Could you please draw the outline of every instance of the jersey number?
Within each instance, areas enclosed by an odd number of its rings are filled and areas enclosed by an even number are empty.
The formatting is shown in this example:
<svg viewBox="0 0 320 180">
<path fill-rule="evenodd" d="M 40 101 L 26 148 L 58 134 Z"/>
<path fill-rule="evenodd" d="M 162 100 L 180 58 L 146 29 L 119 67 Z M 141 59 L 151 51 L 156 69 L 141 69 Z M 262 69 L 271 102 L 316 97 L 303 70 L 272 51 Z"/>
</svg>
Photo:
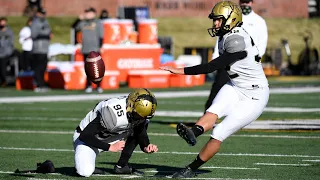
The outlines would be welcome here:
<svg viewBox="0 0 320 180">
<path fill-rule="evenodd" d="M 118 117 L 122 116 L 123 114 L 124 116 L 124 111 L 120 109 L 122 109 L 122 108 L 119 104 L 117 105 L 115 105 L 114 108 L 117 112 Z"/>
</svg>

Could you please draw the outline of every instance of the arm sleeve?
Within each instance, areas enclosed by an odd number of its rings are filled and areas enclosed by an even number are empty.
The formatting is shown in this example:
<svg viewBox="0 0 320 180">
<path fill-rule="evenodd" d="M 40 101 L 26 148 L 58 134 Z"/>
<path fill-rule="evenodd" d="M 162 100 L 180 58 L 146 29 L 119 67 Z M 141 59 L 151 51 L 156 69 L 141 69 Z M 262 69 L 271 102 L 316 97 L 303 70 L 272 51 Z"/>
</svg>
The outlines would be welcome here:
<svg viewBox="0 0 320 180">
<path fill-rule="evenodd" d="M 86 144 L 90 146 L 105 150 L 106 151 L 108 151 L 110 147 L 110 145 L 99 140 L 96 136 L 96 134 L 97 134 L 103 130 L 104 130 L 104 128 L 100 123 L 101 116 L 99 114 L 93 121 L 89 123 L 81 133 L 79 137 L 79 139 L 85 143 Z"/>
<path fill-rule="evenodd" d="M 224 68 L 228 65 L 240 59 L 242 59 L 247 56 L 247 52 L 245 51 L 240 51 L 242 52 L 230 53 L 223 53 L 222 55 L 206 64 L 201 64 L 196 66 L 188 67 L 184 68 L 184 72 L 187 76 L 188 75 L 207 74 L 219 69 Z"/>
<path fill-rule="evenodd" d="M 143 123 L 134 128 L 134 136 L 137 140 L 141 150 L 144 151 L 144 148 L 148 146 L 150 143 L 147 133 L 147 128 L 148 124 L 145 124 Z"/>
<path fill-rule="evenodd" d="M 205 74 L 210 73 L 218 69 L 225 68 L 226 66 L 231 64 L 238 60 L 245 58 L 247 56 L 247 52 L 243 50 L 245 50 L 245 42 L 243 37 L 239 35 L 235 34 L 227 37 L 224 42 L 224 46 L 225 52 L 217 58 L 206 64 L 201 64 L 196 66 L 184 68 L 184 73 L 188 75 Z"/>
</svg>

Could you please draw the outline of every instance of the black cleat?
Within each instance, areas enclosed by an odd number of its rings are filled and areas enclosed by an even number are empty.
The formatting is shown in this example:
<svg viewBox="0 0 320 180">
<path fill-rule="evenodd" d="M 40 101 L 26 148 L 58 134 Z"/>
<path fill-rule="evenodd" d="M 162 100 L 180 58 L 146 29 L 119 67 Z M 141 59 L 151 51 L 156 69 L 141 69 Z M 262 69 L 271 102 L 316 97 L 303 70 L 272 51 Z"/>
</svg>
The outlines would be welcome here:
<svg viewBox="0 0 320 180">
<path fill-rule="evenodd" d="M 118 165 L 115 165 L 114 167 L 114 171 L 112 171 L 116 174 L 131 174 L 140 175 L 144 175 L 144 172 L 140 171 L 137 170 L 128 165 L 122 167 Z"/>
<path fill-rule="evenodd" d="M 184 139 L 190 146 L 194 146 L 197 142 L 196 138 L 192 130 L 187 127 L 187 126 L 182 123 L 178 123 L 176 128 L 178 135 Z"/>
<path fill-rule="evenodd" d="M 186 168 L 182 169 L 181 170 L 177 172 L 172 175 L 172 178 L 192 178 L 196 176 L 196 173 L 192 171 L 190 167 L 187 166 Z"/>
</svg>

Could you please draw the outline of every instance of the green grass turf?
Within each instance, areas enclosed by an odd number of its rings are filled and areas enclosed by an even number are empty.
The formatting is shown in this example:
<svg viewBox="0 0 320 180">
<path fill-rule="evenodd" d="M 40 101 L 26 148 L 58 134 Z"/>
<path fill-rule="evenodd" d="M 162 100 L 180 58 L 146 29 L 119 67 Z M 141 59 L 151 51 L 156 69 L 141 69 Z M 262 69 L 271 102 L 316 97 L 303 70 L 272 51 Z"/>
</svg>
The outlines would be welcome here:
<svg viewBox="0 0 320 180">
<path fill-rule="evenodd" d="M 320 76 L 303 76 L 305 77 L 299 76 L 286 76 L 282 77 L 268 77 L 269 85 L 270 88 L 274 88 L 287 87 L 287 88 L 294 87 L 307 87 L 305 86 L 319 87 L 320 85 Z M 84 94 L 84 90 L 76 90 L 68 91 L 61 89 L 53 89 L 50 91 L 46 93 L 34 93 L 34 92 L 30 90 L 26 90 L 18 91 L 13 87 L 8 87 L 6 88 L 0 88 L 0 97 L 23 96 L 36 96 L 59 95 L 80 94 Z M 155 92 L 160 91 L 158 92 L 165 91 L 179 91 L 202 90 L 210 90 L 213 82 L 206 82 L 204 85 L 187 88 L 169 88 L 157 89 L 153 89 L 151 90 Z M 122 85 L 121 88 L 114 90 L 105 90 L 104 93 L 127 93 L 131 91 L 132 90 L 125 85 Z"/>
<path fill-rule="evenodd" d="M 199 172 L 198 178 L 226 178 L 243 179 L 247 178 L 252 179 L 318 179 L 320 175 L 318 170 L 320 163 L 303 161 L 304 160 L 320 159 L 320 154 L 318 150 L 320 146 L 319 132 L 310 132 L 303 135 L 315 135 L 318 139 L 295 139 L 281 138 L 243 137 L 233 136 L 225 141 L 219 153 L 211 160 L 206 163 L 203 167 L 216 167 L 216 169 L 201 168 Z M 0 133 L 1 139 L 0 148 L 0 171 L 13 171 L 17 168 L 24 170 L 35 169 L 35 163 L 49 159 L 53 161 L 58 172 L 67 175 L 50 175 L 30 174 L 26 176 L 37 178 L 76 179 L 72 176 L 73 158 L 72 146 L 71 144 L 72 134 L 65 135 L 49 134 L 30 134 Z M 150 136 L 151 141 L 159 146 L 160 153 L 149 155 L 141 153 L 135 153 L 130 161 L 134 165 L 141 170 L 146 171 L 155 170 L 162 171 L 158 173 L 146 172 L 147 177 L 156 174 L 160 176 L 171 174 L 175 171 L 191 162 L 198 152 L 208 139 L 206 136 L 199 137 L 198 144 L 194 147 L 190 147 L 178 137 L 166 136 Z M 97 157 L 96 166 L 110 172 L 119 155 L 118 153 L 104 153 Z M 299 164 L 310 164 L 310 166 L 266 166 L 258 165 L 255 163 Z M 0 178 L 5 179 L 15 179 L 19 177 L 11 174 L 0 174 Z M 9 150 L 3 149 L 3 147 L 24 148 L 31 148 L 26 150 Z M 301 133 L 287 132 L 280 135 L 301 136 Z M 220 169 L 223 167 L 254 168 L 241 170 L 229 169 Z M 64 150 L 60 152 L 45 150 L 51 149 Z M 89 179 L 104 179 L 105 177 L 92 177 Z M 119 179 L 119 177 L 107 177 L 109 179 Z M 191 152 L 194 154 L 183 154 L 183 152 Z M 42 152 L 34 148 L 43 148 Z M 235 135 L 241 135 L 245 133 L 240 132 Z M 262 134 L 273 135 L 273 133 L 264 133 Z M 162 125 L 163 129 L 170 127 Z M 151 128 L 148 132 L 153 132 Z M 108 172 L 107 175 L 112 175 Z M 27 177 L 20 177 L 22 179 Z M 283 155 L 289 155 L 288 157 Z"/>
<path fill-rule="evenodd" d="M 73 170 L 72 134 L 75 128 L 88 111 L 95 105 L 97 101 L 83 101 L 79 102 L 54 102 L 32 103 L 0 104 L 0 179 L 26 179 L 30 178 L 51 179 L 79 179 L 72 174 Z M 305 179 L 320 179 L 320 131 L 281 131 L 241 130 L 223 143 L 219 154 L 200 168 L 198 178 L 267 179 L 281 180 L 286 179 L 298 180 Z M 153 133 L 166 133 L 175 134 L 174 123 L 181 121 L 195 122 L 196 118 L 186 117 L 187 118 L 159 117 L 155 116 L 148 129 L 151 142 L 158 145 L 159 153 L 149 155 L 137 152 L 133 156 L 130 161 L 135 167 L 146 172 L 144 179 L 161 179 L 189 163 L 195 158 L 197 153 L 209 138 L 210 131 L 199 138 L 196 147 L 190 147 L 177 136 L 160 136 Z M 271 94 L 268 107 L 320 108 L 319 103 L 320 93 L 304 93 L 302 94 Z M 158 110 L 183 111 L 202 111 L 206 97 L 190 97 L 186 98 L 159 99 Z M 102 177 L 93 176 L 89 179 L 115 179 L 130 178 L 127 176 L 114 176 L 110 173 L 114 164 L 119 159 L 119 153 L 104 153 L 97 157 L 96 166 L 107 171 L 106 176 Z M 65 175 L 25 174 L 20 175 L 9 173 L 18 168 L 22 170 L 36 169 L 36 162 L 42 162 L 49 158 L 54 162 L 57 172 Z M 276 113 L 264 112 L 259 119 L 319 119 L 319 112 L 309 113 Z M 257 163 L 299 164 L 295 166 L 286 165 L 276 166 L 258 165 Z M 62 94 L 75 94 L 79 92 L 56 91 Z M 34 133 L 18 132 L 16 130 L 27 131 L 35 131 Z M 123 88 L 119 92 L 129 92 Z M 203 167 L 215 167 L 215 169 L 208 169 Z M 183 154 L 189 151 L 193 154 Z M 231 169 L 233 168 L 248 168 L 246 169 Z M 3 130 L 10 130 L 14 132 L 7 132 Z M 161 172 L 147 172 L 156 170 Z M 58 131 L 62 134 L 53 134 Z M 305 160 L 318 160 L 313 162 Z M 2 92 L 9 89 L 1 89 Z M 302 164 L 309 164 L 303 167 Z M 280 79 L 275 81 L 285 81 Z M 210 83 L 205 86 L 210 87 Z"/>
<path fill-rule="evenodd" d="M 88 111 L 93 108 L 98 101 L 82 101 L 80 102 L 48 102 L 34 103 L 0 104 L 0 113 L 2 116 L 0 120 L 4 120 L 6 116 L 11 118 L 20 117 L 20 123 L 24 124 L 28 127 L 27 119 L 37 118 L 35 120 L 43 118 L 48 119 L 66 118 L 70 120 L 82 119 Z M 306 108 L 320 108 L 319 103 L 320 93 L 305 93 L 303 94 L 271 94 L 269 100 L 267 107 L 283 107 Z M 203 111 L 205 100 L 206 102 L 206 97 L 186 97 L 182 98 L 158 99 L 158 106 L 157 110 L 162 111 L 188 111 L 199 112 Z M 306 112 L 302 113 L 296 112 L 285 113 L 277 112 L 264 112 L 259 119 L 318 119 L 320 116 L 319 112 Z M 155 120 L 160 121 L 166 120 L 167 121 L 193 121 L 197 118 L 187 118 L 183 117 L 179 118 L 166 117 L 155 117 Z M 16 121 L 10 121 L 0 121 L 2 127 L 15 126 Z M 38 125 L 42 123 L 47 123 L 46 121 L 42 121 Z"/>
</svg>

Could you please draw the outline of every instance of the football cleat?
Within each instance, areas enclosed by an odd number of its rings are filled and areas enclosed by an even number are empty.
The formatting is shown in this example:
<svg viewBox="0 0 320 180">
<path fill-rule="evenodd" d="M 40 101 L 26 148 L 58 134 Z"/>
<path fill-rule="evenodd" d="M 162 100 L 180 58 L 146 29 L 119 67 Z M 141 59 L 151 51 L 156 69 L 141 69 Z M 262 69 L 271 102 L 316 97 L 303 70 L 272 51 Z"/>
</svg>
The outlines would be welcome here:
<svg viewBox="0 0 320 180">
<path fill-rule="evenodd" d="M 194 146 L 197 142 L 196 138 L 192 130 L 187 127 L 187 126 L 182 123 L 178 123 L 176 128 L 178 135 L 184 139 L 190 146 Z"/>
<path fill-rule="evenodd" d="M 144 175 L 144 172 L 140 171 L 137 170 L 128 165 L 122 167 L 118 165 L 115 165 L 114 167 L 114 171 L 112 171 L 116 174 L 133 174 L 140 175 Z"/>
<path fill-rule="evenodd" d="M 172 178 L 192 178 L 196 176 L 196 173 L 192 171 L 190 167 L 187 166 L 186 168 L 182 169 L 181 170 L 177 172 L 172 175 Z"/>
</svg>

